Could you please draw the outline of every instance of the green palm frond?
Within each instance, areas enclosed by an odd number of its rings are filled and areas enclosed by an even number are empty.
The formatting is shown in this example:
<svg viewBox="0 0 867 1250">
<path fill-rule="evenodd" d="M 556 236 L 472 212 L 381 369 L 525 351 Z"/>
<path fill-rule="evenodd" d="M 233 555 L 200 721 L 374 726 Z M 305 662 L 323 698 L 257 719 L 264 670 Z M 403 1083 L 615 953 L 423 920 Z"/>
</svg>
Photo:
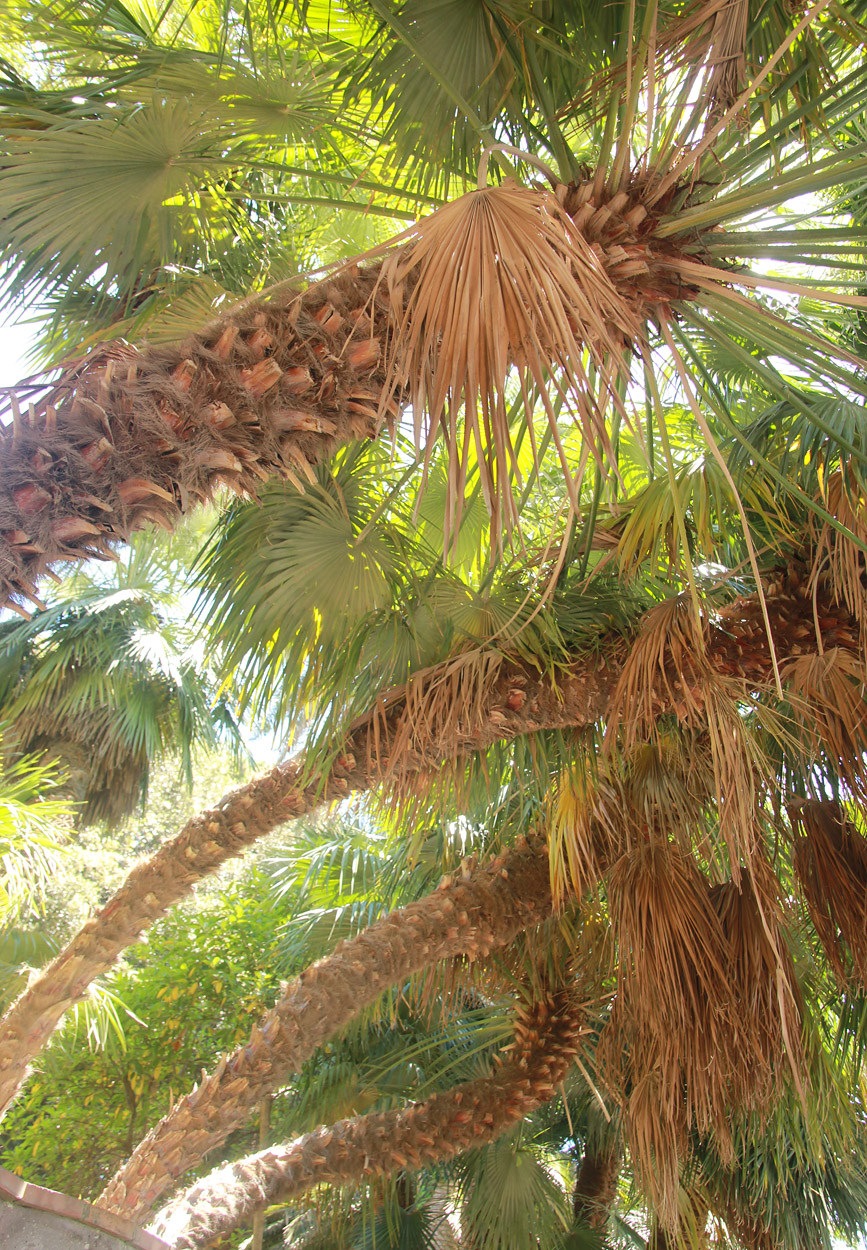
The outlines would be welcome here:
<svg viewBox="0 0 867 1250">
<path fill-rule="evenodd" d="M 520 1134 L 509 1135 L 467 1158 L 462 1167 L 461 1184 L 465 1194 L 462 1217 L 465 1234 L 487 1250 L 531 1250 L 540 1238 L 547 1245 L 558 1245 L 564 1240 L 570 1221 L 566 1196 L 553 1159 L 537 1148 Z"/>
<path fill-rule="evenodd" d="M 215 681 L 195 651 L 189 629 L 172 621 L 169 591 L 150 592 L 142 587 L 96 589 L 61 599 L 26 622 L 0 623 L 0 701 L 13 738 L 20 748 L 62 761 L 68 774 L 65 783 L 81 802 L 80 819 L 122 818 L 144 798 L 151 760 L 177 752 L 184 773 L 191 782 L 193 749 L 197 746 L 213 749 L 223 739 L 238 753 L 241 739 L 235 721 L 217 695 Z"/>
<path fill-rule="evenodd" d="M 63 845 L 65 832 L 71 821 L 73 812 L 69 804 L 51 796 L 62 776 L 57 767 L 43 762 L 32 755 L 23 755 L 10 750 L 9 739 L 15 735 L 7 723 L 5 744 L 0 766 L 0 927 L 6 926 L 24 910 L 37 910 L 43 890 L 55 873 L 59 860 L 66 852 Z"/>
</svg>

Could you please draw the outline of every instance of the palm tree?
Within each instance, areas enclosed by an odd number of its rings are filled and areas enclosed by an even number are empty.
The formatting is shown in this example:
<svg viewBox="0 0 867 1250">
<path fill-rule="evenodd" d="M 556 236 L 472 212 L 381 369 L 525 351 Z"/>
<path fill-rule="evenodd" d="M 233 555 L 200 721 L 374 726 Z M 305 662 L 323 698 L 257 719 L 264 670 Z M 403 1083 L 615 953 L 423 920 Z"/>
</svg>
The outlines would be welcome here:
<svg viewBox="0 0 867 1250">
<path fill-rule="evenodd" d="M 179 619 L 177 596 L 153 583 L 155 567 L 132 548 L 114 576 L 97 586 L 72 587 L 29 621 L 0 623 L 0 713 L 10 726 L 8 733 L 21 749 L 63 762 L 64 790 L 78 805 L 79 821 L 119 823 L 130 816 L 146 795 L 150 765 L 164 755 L 178 754 L 181 773 L 191 782 L 195 747 L 215 748 L 223 739 L 238 753 L 242 749 L 235 722 L 195 644 L 192 628 Z"/>
<path fill-rule="evenodd" d="M 100 346 L 63 372 L 53 391 L 13 405 L 0 478 L 0 572 L 10 599 L 38 601 L 37 578 L 56 561 L 96 555 L 151 520 L 168 527 L 223 483 L 260 501 L 233 505 L 202 566 L 216 637 L 251 710 L 306 730 L 305 754 L 224 800 L 144 864 L 5 1016 L 0 1037 L 3 1104 L 70 1002 L 197 879 L 285 820 L 357 791 L 389 794 L 406 838 L 433 812 L 461 827 L 496 827 L 503 849 L 538 828 L 547 834 L 544 893 L 534 886 L 504 927 L 442 915 L 452 889 L 513 891 L 511 860 L 494 859 L 414 908 L 430 929 L 393 965 L 385 921 L 337 952 L 301 976 L 252 1042 L 179 1103 L 111 1185 L 105 1203 L 139 1214 L 273 1090 L 309 1051 L 389 985 L 457 953 L 495 945 L 511 960 L 527 954 L 520 931 L 554 906 L 601 917 L 596 943 L 574 938 L 574 960 L 592 961 L 602 1002 L 592 1081 L 617 1108 L 627 1164 L 665 1239 L 707 1208 L 743 1238 L 775 1237 L 772 1210 L 748 1228 L 735 1160 L 749 1155 L 742 1127 L 800 1101 L 810 1119 L 802 1175 L 819 1173 L 815 1061 L 835 1000 L 863 985 L 865 490 L 861 188 L 865 168 L 859 3 L 636 5 L 423 4 L 367 3 L 235 11 L 170 10 L 162 25 L 99 5 L 38 28 L 54 77 L 33 85 L 11 70 L 5 89 L 4 258 L 22 293 L 51 302 L 53 347 L 146 333 L 142 347 Z M 251 1190 L 289 1197 L 303 1183 L 359 1181 L 370 1140 L 396 1170 L 446 1156 L 460 1144 L 448 1092 L 239 1164 L 228 1211 L 200 1235 L 228 1228 L 251 1208 Z M 286 285 L 289 236 L 314 266 L 340 252 L 323 232 L 322 201 L 341 212 L 418 221 L 404 235 L 297 290 Z M 506 1086 L 483 1087 L 494 1130 L 513 1121 L 495 1110 Z M 563 1050 L 543 1037 L 539 1061 L 562 1075 Z M 357 448 L 391 426 L 394 453 Z M 691 1171 L 715 1148 L 721 1163 L 694 1186 Z M 338 1014 L 306 987 L 329 979 Z M 341 1173 L 329 1150 L 362 1163 Z"/>
<path fill-rule="evenodd" d="M 138 353 L 119 345 L 75 366 L 31 412 L 14 417 L 6 450 L 4 524 L 7 593 L 33 598 L 35 575 L 56 560 L 104 554 L 112 539 L 153 520 L 169 525 L 224 481 L 247 493 L 273 474 L 299 480 L 345 441 L 375 436 L 411 400 L 419 443 L 440 426 L 452 451 L 452 496 L 475 448 L 484 494 L 498 521 L 513 525 L 514 436 L 505 400 L 510 368 L 545 401 L 548 453 L 561 467 L 576 511 L 589 455 L 616 481 L 616 429 L 640 431 L 621 396 L 666 357 L 701 425 L 705 408 L 731 423 L 718 357 L 823 429 L 815 404 L 863 394 L 855 354 L 825 329 L 827 310 L 862 307 L 847 275 L 859 238 L 829 222 L 827 229 L 736 229 L 798 196 L 859 185 L 865 158 L 856 136 L 863 86 L 850 68 L 852 34 L 819 19 L 823 4 L 788 23 L 772 5 L 781 43 L 768 57 L 768 24 L 733 33 L 711 5 L 678 21 L 654 0 L 619 26 L 614 15 L 590 32 L 581 6 L 523 19 L 482 4 L 471 21 L 433 6 L 409 22 L 388 4 L 353 7 L 334 39 L 329 16 L 306 4 L 270 30 L 264 12 L 262 69 L 224 61 L 212 46 L 231 35 L 192 24 L 184 46 L 158 28 L 122 31 L 85 11 L 46 33 L 48 54 L 76 78 L 65 95 L 12 84 L 7 125 L 12 147 L 4 176 L 8 263 L 23 289 L 51 294 L 67 318 L 86 292 L 97 300 L 96 320 L 144 330 L 156 308 L 159 266 L 215 265 L 230 233 L 249 243 L 252 217 L 310 195 L 309 182 L 358 180 L 388 215 L 421 198 L 437 203 L 478 168 L 478 190 L 440 207 L 377 260 L 312 283 L 304 293 L 244 304 L 200 336 Z M 520 167 L 528 148 L 556 161 L 550 188 L 487 183 L 490 155 L 499 173 Z M 360 140 L 361 111 L 335 119 L 335 102 L 348 87 L 371 92 L 381 113 L 373 159 Z M 831 286 L 747 272 L 742 261 L 751 257 L 836 270 Z M 745 90 L 733 101 L 718 86 L 717 46 L 731 38 Z M 570 401 L 585 453 L 564 448 L 549 390 Z M 814 301 L 788 320 L 751 293 L 764 287 Z M 765 358 L 768 349 L 811 373 L 808 389 Z M 433 166 L 416 157 L 419 116 L 427 114 Z M 491 56 L 498 68 L 473 104 L 465 93 Z M 369 168 L 398 169 L 410 158 L 410 170 L 399 184 L 362 176 Z M 467 444 L 455 423 L 478 402 L 483 416 Z M 93 210 L 92 187 L 101 174 L 109 225 Z M 593 82 L 612 84 L 607 115 L 598 116 Z M 423 71 L 419 89 L 397 92 L 413 62 Z M 815 125 L 832 99 L 836 118 L 827 138 Z M 273 65 L 291 59 L 279 105 Z M 451 39 L 470 40 L 467 61 L 445 52 Z M 760 126 L 762 141 L 745 146 L 740 126 Z M 251 183 L 237 191 L 230 172 L 240 163 Z M 68 212 L 86 186 L 87 215 Z M 809 59 L 797 87 L 791 77 L 802 53 Z M 261 111 L 286 118 L 272 134 Z M 459 253 L 477 257 L 473 267 L 452 264 Z M 457 322 L 450 309 L 485 310 Z M 494 134 L 523 144 L 514 155 Z M 578 37 L 587 42 L 581 57 L 569 53 Z M 322 154 L 327 123 L 336 127 Z"/>
</svg>

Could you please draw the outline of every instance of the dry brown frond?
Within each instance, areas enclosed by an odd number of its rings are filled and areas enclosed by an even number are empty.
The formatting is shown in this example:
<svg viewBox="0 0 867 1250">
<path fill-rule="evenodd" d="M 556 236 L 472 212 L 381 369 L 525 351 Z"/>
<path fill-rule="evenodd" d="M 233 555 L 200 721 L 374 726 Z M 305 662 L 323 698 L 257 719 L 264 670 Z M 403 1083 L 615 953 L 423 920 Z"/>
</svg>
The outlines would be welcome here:
<svg viewBox="0 0 867 1250">
<path fill-rule="evenodd" d="M 749 0 L 700 0 L 689 8 L 663 33 L 660 43 L 660 51 L 674 50 L 675 62 L 707 67 L 707 77 L 702 90 L 709 103 L 712 118 L 733 104 L 746 77 L 745 51 L 749 17 Z"/>
<path fill-rule="evenodd" d="M 417 672 L 403 690 L 404 700 L 400 715 L 393 727 L 387 725 L 388 706 L 384 704 L 377 708 L 378 716 L 374 723 L 374 748 L 378 729 L 396 745 L 389 752 L 388 775 L 394 779 L 428 762 L 438 768 L 444 763 L 457 758 L 463 744 L 489 725 L 491 715 L 490 696 L 505 660 L 503 653 L 487 648 L 474 648 L 459 654 L 442 664 Z"/>
<path fill-rule="evenodd" d="M 757 892 L 754 883 L 743 874 L 739 883 L 732 880 L 711 887 L 711 900 L 719 916 L 729 949 L 729 976 L 734 998 L 737 1044 L 731 1047 L 729 1059 L 737 1067 L 733 1087 L 745 1094 L 744 1102 L 751 1107 L 768 1107 L 779 1093 L 781 1068 L 787 1057 L 799 1081 L 804 1064 L 801 1040 L 801 1002 L 791 956 L 783 936 L 775 877 L 766 859 L 756 863 L 764 886 Z"/>
<path fill-rule="evenodd" d="M 670 836 L 685 852 L 692 849 L 696 833 L 715 794 L 713 764 L 710 754 L 707 734 L 675 729 L 658 731 L 653 740 L 639 744 L 629 759 L 627 781 L 629 801 L 639 827 L 653 838 L 664 843 Z"/>
<path fill-rule="evenodd" d="M 616 1001 L 600 1042 L 600 1057 L 607 1081 L 623 1107 L 624 1128 L 636 1168 L 651 1202 L 667 1223 L 675 1220 L 680 1170 L 685 1159 L 689 1132 L 712 1133 L 724 1158 L 731 1149 L 729 1121 L 733 1109 L 766 1109 L 780 1090 L 781 1074 L 787 1061 L 800 1088 L 803 1059 L 800 1036 L 800 1001 L 791 960 L 782 938 L 775 880 L 765 860 L 757 862 L 757 876 L 710 887 L 694 860 L 675 847 L 649 844 L 624 856 L 611 872 L 609 899 L 620 962 Z"/>
<path fill-rule="evenodd" d="M 715 794 L 713 763 L 708 746 L 708 735 L 659 731 L 652 741 L 638 743 L 629 754 L 607 755 L 592 765 L 568 769 L 561 775 L 552 800 L 549 845 L 553 895 L 557 901 L 572 893 L 579 898 L 597 886 L 613 864 L 626 852 L 644 845 L 649 838 L 663 845 L 673 838 L 686 853 L 692 849 L 697 831 Z"/>
<path fill-rule="evenodd" d="M 384 260 L 381 280 L 387 285 L 395 311 L 395 326 L 388 357 L 393 395 L 405 389 L 415 414 L 417 443 L 429 442 L 439 425 L 448 446 L 450 522 L 463 495 L 472 442 L 479 460 L 482 488 L 491 513 L 510 523 L 516 518 L 507 474 L 518 471 L 509 423 L 505 390 L 510 368 L 515 367 L 526 395 L 535 387 L 546 406 L 556 440 L 556 416 L 548 398 L 551 373 L 562 373 L 562 389 L 571 395 L 590 443 L 608 445 L 603 419 L 595 407 L 584 364 L 585 351 L 601 369 L 610 369 L 640 332 L 635 310 L 609 277 L 599 251 L 593 248 L 553 194 L 538 188 L 524 188 L 507 179 L 501 186 L 476 190 L 446 205 L 418 224 L 413 241 Z M 577 491 L 564 460 L 563 467 L 577 510 Z M 461 410 L 465 412 L 465 429 L 458 423 Z M 423 430 L 424 413 L 429 415 L 429 429 Z"/>
<path fill-rule="evenodd" d="M 783 673 L 789 691 L 794 717 L 803 732 L 807 766 L 812 765 L 823 750 L 854 792 L 865 794 L 864 755 L 867 750 L 867 705 L 865 701 L 865 672 L 862 656 L 841 647 L 831 647 L 818 654 L 797 656 L 784 665 Z"/>
<path fill-rule="evenodd" d="M 867 618 L 867 569 L 864 552 L 846 536 L 826 522 L 819 526 L 815 518 L 810 519 L 816 543 L 810 586 L 815 593 L 818 582 L 827 570 L 834 593 L 862 626 Z M 867 500 L 863 484 L 855 473 L 850 470 L 831 473 L 823 484 L 820 497 L 824 508 L 862 543 L 867 543 Z"/>
<path fill-rule="evenodd" d="M 625 855 L 612 870 L 609 888 L 611 914 L 620 954 L 617 1000 L 599 1046 L 608 1081 L 624 1106 L 626 1132 L 634 1162 L 654 1206 L 673 1220 L 676 1216 L 677 1180 L 690 1126 L 715 1132 L 723 1149 L 728 1137 L 727 1118 L 732 1102 L 730 1051 L 733 1037 L 734 1007 L 725 934 L 705 880 L 694 860 L 674 847 L 648 844 Z"/>
<path fill-rule="evenodd" d="M 552 894 L 558 905 L 571 893 L 580 899 L 597 886 L 614 861 L 624 852 L 628 806 L 622 781 L 609 770 L 604 768 L 591 774 L 588 770 L 570 769 L 561 776 L 552 803 L 549 855 L 551 868 Z"/>
<path fill-rule="evenodd" d="M 737 694 L 744 695 L 739 683 L 710 673 L 703 689 L 707 733 L 713 765 L 719 834 L 727 849 L 732 877 L 739 881 L 742 863 L 752 867 L 761 840 L 760 817 L 762 780 L 774 775 L 764 757 L 757 737 L 744 722 Z"/>
<path fill-rule="evenodd" d="M 796 875 L 814 927 L 831 965 L 843 985 L 853 982 L 867 989 L 867 840 L 855 830 L 838 803 L 826 800 L 794 801 L 789 808 L 789 815 L 796 833 L 793 860 Z"/>
<path fill-rule="evenodd" d="M 697 619 L 692 599 L 684 594 L 665 601 L 647 613 L 622 671 L 610 705 L 606 744 L 610 751 L 620 742 L 625 753 L 634 752 L 640 735 L 654 736 L 658 719 L 662 712 L 674 712 L 682 726 L 699 731 L 706 739 L 712 763 L 720 834 L 727 848 L 732 871 L 737 876 L 741 862 L 749 864 L 758 841 L 757 819 L 758 801 L 756 777 L 765 771 L 754 737 L 746 730 L 740 712 L 740 703 L 747 692 L 740 677 L 720 675 L 711 665 L 707 648 L 711 634 L 706 619 Z"/>
<path fill-rule="evenodd" d="M 626 750 L 652 730 L 663 711 L 674 711 L 679 720 L 688 723 L 700 717 L 705 703 L 699 691 L 707 676 L 708 670 L 705 654 L 708 633 L 705 620 L 697 620 L 694 603 L 688 595 L 677 595 L 649 610 L 642 619 L 639 631 L 623 667 L 609 707 L 608 744 L 612 743 L 618 731 L 622 731 Z"/>
</svg>

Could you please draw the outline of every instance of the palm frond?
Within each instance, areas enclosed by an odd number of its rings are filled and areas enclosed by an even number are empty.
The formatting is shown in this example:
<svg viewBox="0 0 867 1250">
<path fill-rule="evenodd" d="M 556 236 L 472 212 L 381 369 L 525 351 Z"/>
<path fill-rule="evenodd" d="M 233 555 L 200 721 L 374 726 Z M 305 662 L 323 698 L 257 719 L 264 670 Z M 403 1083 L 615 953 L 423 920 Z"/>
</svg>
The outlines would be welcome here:
<svg viewBox="0 0 867 1250">
<path fill-rule="evenodd" d="M 637 329 L 633 311 L 612 283 L 603 266 L 554 196 L 508 183 L 479 190 L 440 209 L 417 227 L 409 245 L 383 263 L 382 279 L 401 313 L 389 356 L 393 390 L 406 389 L 415 416 L 417 444 L 423 444 L 422 415 L 428 412 L 432 430 L 441 427 L 448 451 L 449 474 L 448 529 L 454 528 L 457 505 L 465 494 L 468 441 L 475 447 L 483 493 L 490 512 L 510 526 L 515 519 L 509 476 L 518 470 L 507 413 L 506 380 L 513 365 L 525 396 L 534 387 L 544 398 L 552 365 L 565 373 L 565 387 L 575 399 L 586 435 L 606 438 L 586 397 L 588 376 L 581 362 L 585 345 L 598 367 L 615 369 L 623 348 L 623 336 L 633 337 Z M 577 487 L 563 463 L 571 498 L 577 509 Z M 559 442 L 555 412 L 547 408 L 552 433 Z M 465 434 L 460 432 L 456 418 L 463 411 Z"/>
</svg>

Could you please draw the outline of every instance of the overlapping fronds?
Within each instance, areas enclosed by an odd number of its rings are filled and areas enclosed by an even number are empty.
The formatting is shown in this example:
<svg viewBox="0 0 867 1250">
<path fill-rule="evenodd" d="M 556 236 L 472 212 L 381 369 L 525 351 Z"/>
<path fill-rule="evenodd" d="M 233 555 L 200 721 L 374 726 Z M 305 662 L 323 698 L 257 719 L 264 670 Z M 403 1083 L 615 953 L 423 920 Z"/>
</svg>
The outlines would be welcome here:
<svg viewBox="0 0 867 1250">
<path fill-rule="evenodd" d="M 666 599 L 646 613 L 622 669 L 609 711 L 609 741 L 619 730 L 623 734 L 627 748 L 653 729 L 663 708 L 673 709 L 681 720 L 701 720 L 704 704 L 701 687 L 707 675 L 705 655 L 707 640 L 707 621 L 697 616 L 695 604 L 686 594 Z"/>
<path fill-rule="evenodd" d="M 724 930 L 705 881 L 693 860 L 670 846 L 649 843 L 626 854 L 612 870 L 608 893 L 619 952 L 618 994 L 600 1043 L 607 1081 L 622 1101 L 625 1131 L 635 1166 L 655 1207 L 671 1223 L 675 1217 L 680 1164 L 686 1155 L 690 1127 L 714 1132 L 725 1142 L 727 1110 L 733 1099 L 749 1097 L 750 1091 L 733 1089 L 733 1024 L 731 974 Z"/>
<path fill-rule="evenodd" d="M 793 862 L 797 879 L 814 927 L 834 971 L 844 985 L 854 983 L 867 987 L 867 842 L 838 803 L 827 800 L 808 800 L 792 804 L 789 810 L 796 837 L 793 852 Z"/>
<path fill-rule="evenodd" d="M 599 884 L 622 848 L 625 800 L 622 785 L 617 777 L 606 774 L 591 774 L 586 767 L 573 767 L 562 775 L 553 801 L 549 852 L 553 895 L 559 902 L 571 891 L 581 899 Z"/>
<path fill-rule="evenodd" d="M 192 753 L 194 746 L 213 747 L 222 739 L 240 751 L 239 730 L 224 704 L 216 698 L 216 682 L 193 645 L 189 631 L 167 618 L 156 590 L 111 588 L 61 600 L 29 621 L 0 625 L 0 705 L 10 724 L 10 734 L 20 748 L 66 762 L 68 792 L 81 804 L 79 815 L 83 820 L 121 820 L 130 814 L 146 793 L 150 763 L 175 751 L 187 780 L 192 779 Z"/>
<path fill-rule="evenodd" d="M 749 688 L 734 674 L 722 673 L 710 663 L 708 650 L 715 626 L 707 615 L 697 616 L 695 601 L 685 595 L 666 600 L 648 612 L 625 661 L 609 709 L 606 743 L 609 750 L 630 753 L 642 738 L 653 739 L 657 735 L 661 715 L 673 715 L 681 726 L 699 733 L 713 780 L 712 794 L 704 793 L 703 800 L 715 799 L 719 837 L 727 850 L 730 870 L 737 878 L 742 863 L 749 864 L 759 841 L 760 779 L 767 771 L 759 741 L 744 722 L 743 709 L 750 704 Z"/>
<path fill-rule="evenodd" d="M 667 32 L 668 39 L 674 46 L 681 45 L 677 52 L 688 62 L 707 65 L 707 76 L 702 88 L 709 99 L 711 116 L 718 111 L 725 111 L 735 100 L 746 75 L 746 47 L 749 22 L 749 0 L 700 0 L 689 8 Z"/>
<path fill-rule="evenodd" d="M 735 1078 L 736 1089 L 749 1090 L 749 1106 L 767 1108 L 778 1098 L 787 1063 L 793 1070 L 798 1081 L 805 1066 L 801 1035 L 801 996 L 791 955 L 786 943 L 783 912 L 776 896 L 777 884 L 767 861 L 756 864 L 758 880 L 763 880 L 764 888 L 756 888 L 754 881 L 743 875 L 740 882 L 727 881 L 711 887 L 711 900 L 719 916 L 728 948 L 728 969 L 734 1004 L 738 1044 L 730 1049 L 730 1058 L 738 1069 Z"/>
<path fill-rule="evenodd" d="M 713 757 L 708 734 L 668 729 L 616 756 L 606 755 L 600 760 L 588 760 L 581 755 L 561 774 L 552 801 L 549 849 L 553 894 L 558 900 L 573 892 L 578 899 L 599 885 L 623 855 L 644 845 L 649 837 L 664 844 L 671 837 L 686 853 L 707 837 L 707 820 L 715 794 Z"/>
</svg>

